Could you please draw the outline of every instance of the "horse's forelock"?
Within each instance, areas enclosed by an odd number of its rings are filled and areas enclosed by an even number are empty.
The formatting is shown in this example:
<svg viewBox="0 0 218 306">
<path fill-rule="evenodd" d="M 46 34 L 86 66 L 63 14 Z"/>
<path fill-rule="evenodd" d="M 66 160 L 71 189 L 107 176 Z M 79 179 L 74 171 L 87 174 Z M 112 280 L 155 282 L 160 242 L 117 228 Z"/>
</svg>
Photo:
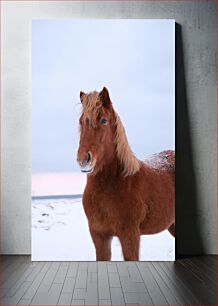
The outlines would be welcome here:
<svg viewBox="0 0 218 306">
<path fill-rule="evenodd" d="M 83 94 L 82 101 L 82 117 L 85 121 L 87 117 L 88 118 L 91 119 L 93 125 L 96 126 L 97 124 L 97 119 L 102 111 L 103 106 L 99 98 L 99 95 L 97 91 L 95 91 L 87 94 Z"/>
</svg>

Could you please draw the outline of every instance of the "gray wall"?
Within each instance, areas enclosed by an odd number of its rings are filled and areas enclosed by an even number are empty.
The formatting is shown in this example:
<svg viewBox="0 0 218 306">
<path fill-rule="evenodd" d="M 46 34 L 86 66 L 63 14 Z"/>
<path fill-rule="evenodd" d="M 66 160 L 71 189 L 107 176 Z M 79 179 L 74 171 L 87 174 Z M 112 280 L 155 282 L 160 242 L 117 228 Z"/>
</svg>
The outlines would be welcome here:
<svg viewBox="0 0 218 306">
<path fill-rule="evenodd" d="M 174 18 L 177 23 L 177 68 L 176 77 L 177 149 L 177 254 L 217 253 L 216 224 L 217 213 L 216 208 L 216 84 L 216 1 L 154 1 L 80 2 L 61 1 L 57 2 L 25 1 L 3 1 L 2 6 L 2 134 L 2 185 L 1 224 L 2 242 L 1 251 L 5 254 L 29 254 L 31 250 L 31 19 L 36 18 Z"/>
</svg>

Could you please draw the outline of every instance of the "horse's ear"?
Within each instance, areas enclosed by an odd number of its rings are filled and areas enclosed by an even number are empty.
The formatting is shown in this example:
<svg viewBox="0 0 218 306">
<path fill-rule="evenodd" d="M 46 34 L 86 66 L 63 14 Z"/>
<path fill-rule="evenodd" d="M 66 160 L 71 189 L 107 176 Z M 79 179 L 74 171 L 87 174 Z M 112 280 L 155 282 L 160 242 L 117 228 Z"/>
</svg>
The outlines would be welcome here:
<svg viewBox="0 0 218 306">
<path fill-rule="evenodd" d="M 108 89 L 105 87 L 103 87 L 102 91 L 99 92 L 99 96 L 101 101 L 103 105 L 103 106 L 107 108 L 111 103 L 111 102 Z"/>
<path fill-rule="evenodd" d="M 82 91 L 80 91 L 80 99 L 82 103 L 82 97 L 84 94 L 84 92 Z"/>
</svg>

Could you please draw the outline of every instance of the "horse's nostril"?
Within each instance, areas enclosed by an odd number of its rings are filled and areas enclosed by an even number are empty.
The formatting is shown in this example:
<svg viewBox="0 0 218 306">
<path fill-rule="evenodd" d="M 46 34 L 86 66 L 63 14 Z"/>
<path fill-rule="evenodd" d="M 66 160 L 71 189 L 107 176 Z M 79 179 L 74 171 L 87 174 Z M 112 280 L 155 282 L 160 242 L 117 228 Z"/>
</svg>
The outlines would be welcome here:
<svg viewBox="0 0 218 306">
<path fill-rule="evenodd" d="M 91 154 L 89 153 L 87 153 L 87 162 L 88 164 L 91 160 Z"/>
</svg>

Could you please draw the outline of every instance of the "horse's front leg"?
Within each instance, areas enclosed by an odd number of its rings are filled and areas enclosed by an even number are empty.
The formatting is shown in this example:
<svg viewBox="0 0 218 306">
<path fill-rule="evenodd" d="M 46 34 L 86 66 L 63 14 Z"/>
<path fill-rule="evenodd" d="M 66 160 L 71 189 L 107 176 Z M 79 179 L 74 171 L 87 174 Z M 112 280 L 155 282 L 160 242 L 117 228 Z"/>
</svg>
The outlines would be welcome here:
<svg viewBox="0 0 218 306">
<path fill-rule="evenodd" d="M 95 245 L 96 253 L 96 260 L 99 261 L 110 261 L 111 259 L 111 242 L 112 238 L 110 235 L 98 232 L 95 231 L 90 229 L 90 231 L 94 245 Z"/>
<path fill-rule="evenodd" d="M 139 259 L 139 251 L 140 237 L 140 233 L 139 229 L 135 228 L 136 229 L 130 228 L 125 228 L 125 230 L 122 230 L 119 235 L 119 237 L 122 249 L 124 260 L 129 261 L 138 261 Z"/>
</svg>

